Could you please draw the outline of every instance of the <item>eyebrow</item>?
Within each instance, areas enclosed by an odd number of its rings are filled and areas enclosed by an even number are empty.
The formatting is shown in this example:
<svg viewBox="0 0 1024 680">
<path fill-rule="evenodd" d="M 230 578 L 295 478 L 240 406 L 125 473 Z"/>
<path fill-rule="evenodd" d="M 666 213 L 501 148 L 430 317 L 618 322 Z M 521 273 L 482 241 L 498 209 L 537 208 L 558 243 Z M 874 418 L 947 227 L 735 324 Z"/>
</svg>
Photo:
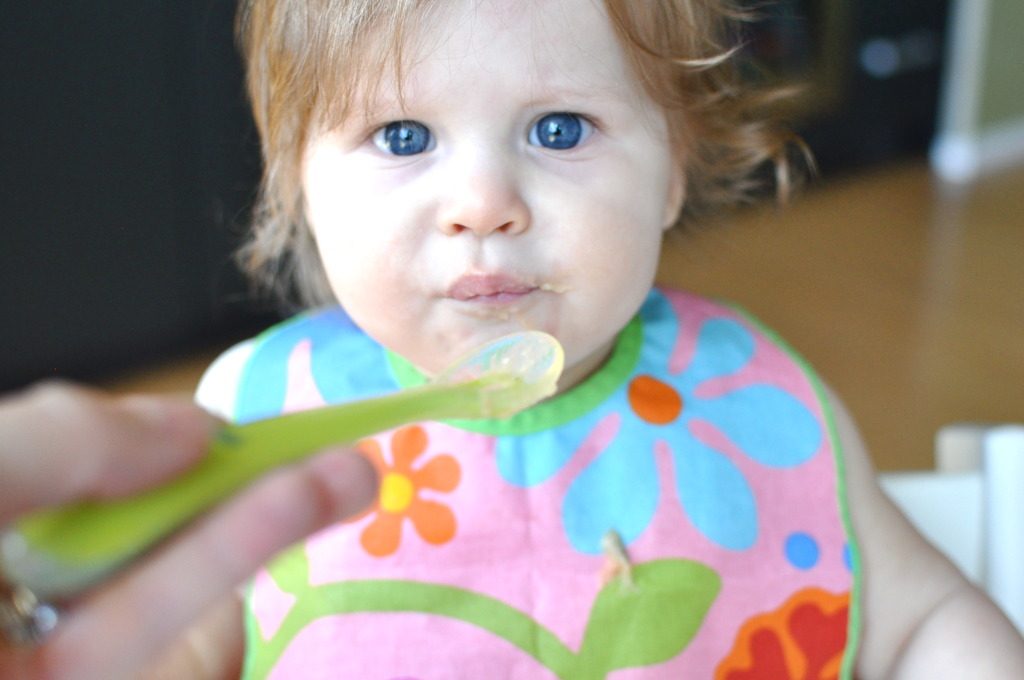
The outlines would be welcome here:
<svg viewBox="0 0 1024 680">
<path fill-rule="evenodd" d="M 529 94 L 530 100 L 537 103 L 553 102 L 568 99 L 587 102 L 607 101 L 611 99 L 627 102 L 631 101 L 633 88 L 626 83 L 618 82 L 611 82 L 594 85 L 578 82 L 572 85 L 567 85 L 564 81 L 550 82 L 542 80 L 533 85 Z"/>
</svg>

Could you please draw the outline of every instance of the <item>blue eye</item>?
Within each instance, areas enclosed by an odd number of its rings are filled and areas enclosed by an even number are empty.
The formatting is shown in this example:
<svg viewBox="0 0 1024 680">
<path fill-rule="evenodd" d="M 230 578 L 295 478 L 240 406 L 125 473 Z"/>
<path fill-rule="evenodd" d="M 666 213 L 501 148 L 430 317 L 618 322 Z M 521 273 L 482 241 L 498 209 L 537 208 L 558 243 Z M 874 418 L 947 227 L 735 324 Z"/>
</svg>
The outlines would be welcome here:
<svg viewBox="0 0 1024 680">
<path fill-rule="evenodd" d="M 554 113 L 545 116 L 538 121 L 531 130 L 529 136 L 530 144 L 556 150 L 563 150 L 573 148 L 587 138 L 592 130 L 591 124 L 580 116 L 570 113 Z"/>
<path fill-rule="evenodd" d="M 374 143 L 381 151 L 398 156 L 407 156 L 419 154 L 432 149 L 434 145 L 433 137 L 427 127 L 417 122 L 405 120 L 393 122 L 381 128 L 374 133 L 373 138 Z"/>
</svg>

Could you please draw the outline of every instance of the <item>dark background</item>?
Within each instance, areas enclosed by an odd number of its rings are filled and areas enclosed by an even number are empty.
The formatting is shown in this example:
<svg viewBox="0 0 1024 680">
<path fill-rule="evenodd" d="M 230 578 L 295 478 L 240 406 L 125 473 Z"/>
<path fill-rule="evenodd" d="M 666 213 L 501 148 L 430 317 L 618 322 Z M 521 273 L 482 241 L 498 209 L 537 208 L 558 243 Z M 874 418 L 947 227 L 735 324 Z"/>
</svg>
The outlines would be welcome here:
<svg viewBox="0 0 1024 680">
<path fill-rule="evenodd" d="M 259 174 L 259 149 L 245 103 L 241 72 L 232 37 L 234 2 L 228 0 L 93 0 L 84 4 L 39 0 L 5 3 L 0 30 L 0 230 L 0 389 L 11 389 L 48 375 L 86 379 L 252 332 L 275 318 L 271 305 L 253 299 L 230 259 L 245 227 Z M 934 132 L 947 0 L 790 1 L 765 9 L 765 20 L 750 27 L 751 77 L 807 84 L 807 96 L 794 114 L 826 177 L 910 154 L 924 154 Z"/>
</svg>

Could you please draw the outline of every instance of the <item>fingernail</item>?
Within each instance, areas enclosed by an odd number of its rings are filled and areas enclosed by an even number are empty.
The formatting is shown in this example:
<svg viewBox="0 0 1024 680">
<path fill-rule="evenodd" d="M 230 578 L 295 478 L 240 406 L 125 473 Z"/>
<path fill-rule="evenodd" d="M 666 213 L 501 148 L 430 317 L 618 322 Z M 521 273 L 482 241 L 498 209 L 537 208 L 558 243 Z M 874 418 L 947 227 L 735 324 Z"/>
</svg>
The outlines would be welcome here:
<svg viewBox="0 0 1024 680">
<path fill-rule="evenodd" d="M 149 395 L 132 395 L 122 398 L 122 404 L 125 409 L 151 426 L 171 432 L 179 436 L 188 436 L 208 440 L 222 425 L 219 420 L 187 400 L 169 397 Z"/>
</svg>

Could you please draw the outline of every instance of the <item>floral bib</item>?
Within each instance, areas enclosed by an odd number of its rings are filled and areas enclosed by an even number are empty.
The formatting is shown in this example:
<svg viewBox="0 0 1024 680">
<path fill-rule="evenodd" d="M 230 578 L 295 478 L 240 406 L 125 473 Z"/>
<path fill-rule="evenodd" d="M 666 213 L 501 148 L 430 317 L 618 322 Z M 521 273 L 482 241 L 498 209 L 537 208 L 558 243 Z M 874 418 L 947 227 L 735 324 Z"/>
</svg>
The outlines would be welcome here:
<svg viewBox="0 0 1024 680">
<path fill-rule="evenodd" d="M 389 680 L 636 679 L 764 680 L 850 678 L 856 636 L 855 553 L 844 504 L 841 458 L 816 378 L 778 339 L 735 310 L 680 292 L 656 289 L 621 334 L 605 367 L 574 389 L 505 421 L 425 422 L 376 435 L 358 445 L 380 471 L 380 500 L 361 517 L 329 528 L 282 554 L 254 579 L 248 602 L 246 678 Z M 365 336 L 338 308 L 299 316 L 260 337 L 239 385 L 236 420 L 242 421 L 393 391 L 424 380 L 412 367 Z"/>
</svg>

